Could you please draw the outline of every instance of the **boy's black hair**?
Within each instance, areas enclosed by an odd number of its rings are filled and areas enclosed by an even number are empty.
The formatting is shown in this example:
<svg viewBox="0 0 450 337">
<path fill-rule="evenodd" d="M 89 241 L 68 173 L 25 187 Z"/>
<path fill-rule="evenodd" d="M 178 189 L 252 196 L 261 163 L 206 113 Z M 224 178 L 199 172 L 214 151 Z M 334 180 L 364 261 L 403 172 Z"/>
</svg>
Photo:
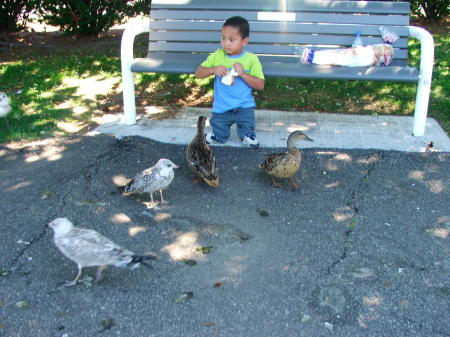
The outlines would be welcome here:
<svg viewBox="0 0 450 337">
<path fill-rule="evenodd" d="M 238 29 L 242 38 L 243 39 L 249 37 L 250 30 L 248 21 L 244 18 L 240 16 L 233 16 L 235 17 L 231 17 L 226 20 L 222 27 L 229 26 L 233 27 Z"/>
</svg>

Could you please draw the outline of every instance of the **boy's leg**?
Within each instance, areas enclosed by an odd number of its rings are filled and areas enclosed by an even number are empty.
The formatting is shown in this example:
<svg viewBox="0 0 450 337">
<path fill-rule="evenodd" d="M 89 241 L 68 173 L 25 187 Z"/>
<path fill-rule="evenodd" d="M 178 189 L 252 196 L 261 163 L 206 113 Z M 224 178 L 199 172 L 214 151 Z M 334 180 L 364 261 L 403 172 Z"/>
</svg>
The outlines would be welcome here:
<svg viewBox="0 0 450 337">
<path fill-rule="evenodd" d="M 210 120 L 210 124 L 212 128 L 212 132 L 216 141 L 220 143 L 225 143 L 228 139 L 230 135 L 230 128 L 233 122 L 231 116 L 230 112 L 218 113 L 213 112 Z"/>
<path fill-rule="evenodd" d="M 237 125 L 236 130 L 238 135 L 242 142 L 244 146 L 247 146 L 253 148 L 259 148 L 259 143 L 256 137 L 255 126 L 255 119 L 254 108 L 241 108 L 237 110 L 236 123 Z"/>
</svg>

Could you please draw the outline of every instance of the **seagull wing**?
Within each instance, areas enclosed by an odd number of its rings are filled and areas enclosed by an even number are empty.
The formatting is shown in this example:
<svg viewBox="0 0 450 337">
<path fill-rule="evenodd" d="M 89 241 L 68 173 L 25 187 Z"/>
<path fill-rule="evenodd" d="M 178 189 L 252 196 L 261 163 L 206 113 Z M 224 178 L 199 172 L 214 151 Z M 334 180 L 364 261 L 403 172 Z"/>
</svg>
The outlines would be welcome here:
<svg viewBox="0 0 450 337">
<path fill-rule="evenodd" d="M 154 180 L 158 178 L 161 168 L 157 166 L 152 166 L 154 167 L 149 168 L 138 173 L 128 185 L 127 191 L 139 191 L 152 193 L 156 190 L 151 188 L 153 184 Z"/>
<path fill-rule="evenodd" d="M 125 264 L 131 261 L 131 256 L 133 253 L 124 249 L 99 233 L 93 230 L 78 228 L 74 227 L 69 233 L 59 238 L 54 242 L 64 255 L 79 265 L 84 267 L 106 265 L 118 265 Z"/>
</svg>

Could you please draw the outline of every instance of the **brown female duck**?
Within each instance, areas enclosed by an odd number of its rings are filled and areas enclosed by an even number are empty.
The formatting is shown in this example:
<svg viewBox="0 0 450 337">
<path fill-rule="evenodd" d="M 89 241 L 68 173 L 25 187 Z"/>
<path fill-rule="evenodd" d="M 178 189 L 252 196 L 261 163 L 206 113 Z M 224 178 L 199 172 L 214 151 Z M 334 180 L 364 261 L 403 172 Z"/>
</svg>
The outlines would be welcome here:
<svg viewBox="0 0 450 337">
<path fill-rule="evenodd" d="M 197 123 L 197 133 L 196 135 L 188 146 L 186 152 L 186 157 L 189 167 L 195 172 L 197 179 L 194 181 L 198 182 L 202 180 L 206 182 L 209 186 L 216 187 L 220 186 L 220 182 L 216 167 L 215 157 L 210 147 L 206 144 L 205 139 L 204 130 L 206 121 L 206 117 L 200 116 Z"/>
<path fill-rule="evenodd" d="M 282 185 L 276 182 L 274 178 L 287 178 L 291 181 L 293 189 L 298 189 L 299 187 L 293 177 L 300 168 L 301 164 L 301 153 L 296 144 L 301 140 L 314 141 L 301 131 L 298 130 L 291 133 L 288 138 L 287 143 L 288 152 L 269 154 L 264 162 L 258 166 L 271 176 L 273 185 L 275 187 L 281 187 Z"/>
</svg>

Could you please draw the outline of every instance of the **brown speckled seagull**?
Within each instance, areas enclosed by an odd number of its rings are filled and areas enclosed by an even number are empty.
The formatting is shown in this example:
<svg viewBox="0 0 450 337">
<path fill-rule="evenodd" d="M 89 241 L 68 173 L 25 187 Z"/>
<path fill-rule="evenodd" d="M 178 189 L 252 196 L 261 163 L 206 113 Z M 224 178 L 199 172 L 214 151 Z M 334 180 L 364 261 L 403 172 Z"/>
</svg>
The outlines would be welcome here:
<svg viewBox="0 0 450 337">
<path fill-rule="evenodd" d="M 125 187 L 124 192 L 135 192 L 148 193 L 150 194 L 152 203 L 154 202 L 153 197 L 153 193 L 159 189 L 160 195 L 160 200 L 161 204 L 167 204 L 168 202 L 163 199 L 163 195 L 162 190 L 168 187 L 172 181 L 174 177 L 173 169 L 179 167 L 168 159 L 162 158 L 153 166 L 137 174 Z"/>
<path fill-rule="evenodd" d="M 65 282 L 63 286 L 74 286 L 81 275 L 82 268 L 95 266 L 97 267 L 96 280 L 98 283 L 102 278 L 102 271 L 109 265 L 126 268 L 135 269 L 141 264 L 148 266 L 144 261 L 150 259 L 155 259 L 155 256 L 136 255 L 132 252 L 122 248 L 114 242 L 93 230 L 75 227 L 69 219 L 65 218 L 56 218 L 47 225 L 54 230 L 54 242 L 61 253 L 78 265 L 78 273 L 74 280 Z"/>
</svg>

